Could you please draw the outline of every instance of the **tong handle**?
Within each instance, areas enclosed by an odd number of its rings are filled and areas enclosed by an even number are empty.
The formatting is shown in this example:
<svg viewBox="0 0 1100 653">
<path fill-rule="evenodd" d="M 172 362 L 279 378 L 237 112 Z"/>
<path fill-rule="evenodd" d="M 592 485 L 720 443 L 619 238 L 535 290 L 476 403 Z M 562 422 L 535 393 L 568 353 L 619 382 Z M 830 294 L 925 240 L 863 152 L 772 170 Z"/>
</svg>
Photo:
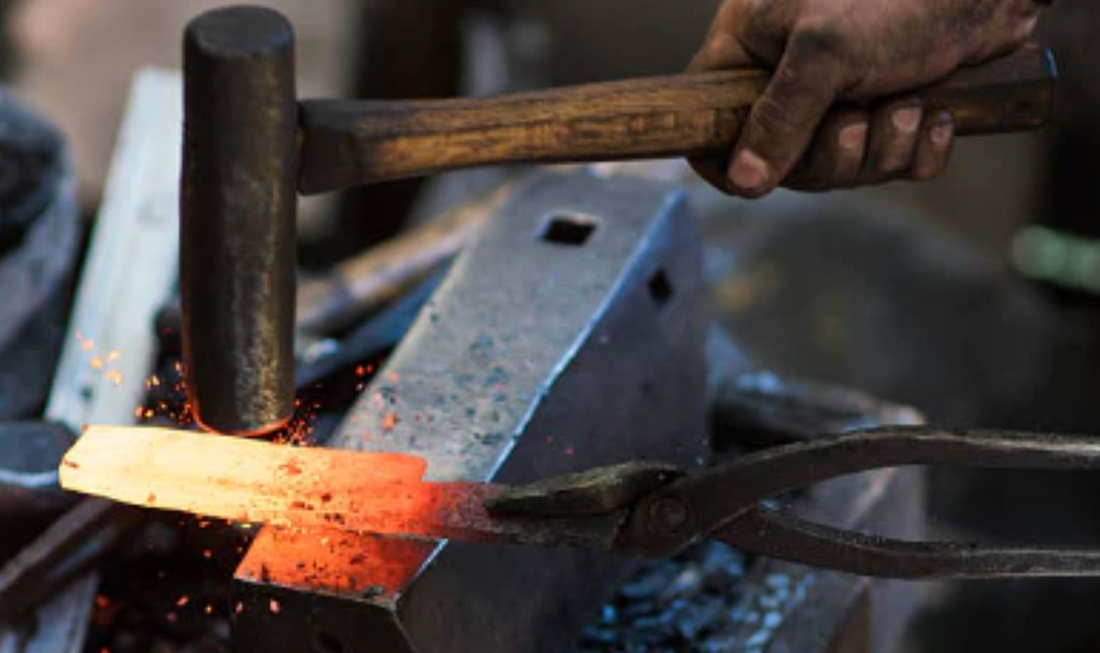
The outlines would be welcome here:
<svg viewBox="0 0 1100 653">
<path fill-rule="evenodd" d="M 738 136 L 747 113 L 769 82 L 769 72 L 757 68 L 616 81 L 487 98 L 407 101 L 314 100 L 300 103 L 302 137 L 299 188 L 304 195 L 342 189 L 369 183 L 424 175 L 473 166 L 510 163 L 556 163 L 686 156 L 728 151 Z M 961 69 L 944 81 L 916 92 L 929 110 L 944 109 L 953 114 L 958 134 L 1002 133 L 1037 128 L 1049 119 L 1056 73 L 1048 51 L 1030 43 L 1011 54 L 975 67 Z"/>
<path fill-rule="evenodd" d="M 720 532 L 722 527 L 741 519 L 764 500 L 835 477 L 886 467 L 921 465 L 1049 470 L 1100 470 L 1100 438 L 1092 436 L 1057 435 L 987 430 L 954 430 L 919 426 L 876 428 L 763 450 L 702 472 L 679 479 L 640 500 L 620 532 L 616 548 L 643 555 L 660 556 L 671 554 L 694 540 Z"/>
<path fill-rule="evenodd" d="M 981 579 L 1036 577 L 1100 577 L 1100 549 L 1037 547 L 988 547 L 963 542 L 941 541 L 905 541 L 844 530 L 802 520 L 778 510 L 757 505 L 712 533 L 711 538 L 723 541 L 737 549 L 791 562 L 864 576 L 914 580 Z"/>
</svg>

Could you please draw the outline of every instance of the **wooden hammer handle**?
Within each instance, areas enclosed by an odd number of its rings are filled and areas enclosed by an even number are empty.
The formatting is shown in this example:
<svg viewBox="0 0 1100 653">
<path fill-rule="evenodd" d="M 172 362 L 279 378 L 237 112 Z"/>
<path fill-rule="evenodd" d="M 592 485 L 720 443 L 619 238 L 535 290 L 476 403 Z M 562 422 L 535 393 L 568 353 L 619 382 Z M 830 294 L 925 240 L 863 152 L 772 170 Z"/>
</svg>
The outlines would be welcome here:
<svg viewBox="0 0 1100 653">
<path fill-rule="evenodd" d="M 768 73 L 761 70 L 738 70 L 619 81 L 487 98 L 414 101 L 308 101 L 301 103 L 302 147 L 299 175 L 299 191 L 309 194 L 475 166 L 508 163 L 552 163 L 653 158 L 693 155 L 729 150 L 739 133 L 745 116 L 768 82 Z M 1040 127 L 1051 114 L 1055 69 L 1047 50 L 1030 44 L 1013 53 L 980 66 L 960 70 L 946 80 L 917 92 L 927 110 L 946 109 L 954 115 L 958 134 L 1003 133 Z"/>
</svg>

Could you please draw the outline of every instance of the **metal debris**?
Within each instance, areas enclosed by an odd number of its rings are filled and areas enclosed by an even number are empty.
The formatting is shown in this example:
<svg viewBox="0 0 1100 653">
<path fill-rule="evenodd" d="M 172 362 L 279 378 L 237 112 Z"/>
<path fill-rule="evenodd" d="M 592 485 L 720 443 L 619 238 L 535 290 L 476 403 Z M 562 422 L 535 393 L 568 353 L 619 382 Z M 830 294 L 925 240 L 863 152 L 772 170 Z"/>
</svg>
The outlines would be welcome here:
<svg viewBox="0 0 1100 653">
<path fill-rule="evenodd" d="M 599 618 L 585 630 L 581 641 L 572 653 L 708 653 L 713 650 L 721 635 L 730 631 L 744 616 L 736 607 L 742 599 L 744 573 L 748 562 L 745 556 L 721 544 L 703 543 L 691 547 L 673 558 L 645 565 L 619 589 L 612 600 L 602 607 Z"/>
</svg>

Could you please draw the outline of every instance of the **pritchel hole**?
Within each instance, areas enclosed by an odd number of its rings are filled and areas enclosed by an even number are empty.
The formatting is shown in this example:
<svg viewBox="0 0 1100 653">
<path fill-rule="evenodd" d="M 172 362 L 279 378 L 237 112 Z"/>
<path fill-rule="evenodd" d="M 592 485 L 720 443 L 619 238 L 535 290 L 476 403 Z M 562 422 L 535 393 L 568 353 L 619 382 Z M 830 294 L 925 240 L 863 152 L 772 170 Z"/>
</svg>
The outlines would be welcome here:
<svg viewBox="0 0 1100 653">
<path fill-rule="evenodd" d="M 550 216 L 546 221 L 541 233 L 541 239 L 550 243 L 578 247 L 584 245 L 597 228 L 596 222 L 591 218 L 581 215 L 561 213 Z"/>
<path fill-rule="evenodd" d="M 347 650 L 342 640 L 337 636 L 324 630 L 315 632 L 314 639 L 314 648 L 317 653 L 343 653 Z"/>
<path fill-rule="evenodd" d="M 647 285 L 651 298 L 661 307 L 670 300 L 673 294 L 673 288 L 667 274 L 663 269 L 658 269 L 650 278 Z"/>
</svg>

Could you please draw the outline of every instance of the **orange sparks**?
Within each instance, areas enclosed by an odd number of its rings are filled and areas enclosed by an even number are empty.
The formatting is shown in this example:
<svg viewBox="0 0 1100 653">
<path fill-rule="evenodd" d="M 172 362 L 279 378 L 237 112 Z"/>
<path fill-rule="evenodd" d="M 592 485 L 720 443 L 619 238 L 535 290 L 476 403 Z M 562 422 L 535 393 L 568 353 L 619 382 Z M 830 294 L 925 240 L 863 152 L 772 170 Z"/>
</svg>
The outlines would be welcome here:
<svg viewBox="0 0 1100 653">
<path fill-rule="evenodd" d="M 81 332 L 76 332 L 76 338 L 80 343 L 80 348 L 84 351 L 93 354 L 88 362 L 91 368 L 98 372 L 102 372 L 104 379 L 111 383 L 116 387 L 121 387 L 123 380 L 123 374 L 119 371 L 111 369 L 111 364 L 121 358 L 121 352 L 118 350 L 112 350 L 104 356 L 95 352 L 96 347 L 94 341 L 89 338 L 85 338 Z"/>
<path fill-rule="evenodd" d="M 272 598 L 269 603 L 269 609 L 271 613 L 275 614 L 279 614 L 281 610 L 281 607 L 278 601 Z"/>
<path fill-rule="evenodd" d="M 189 595 L 182 595 L 176 602 L 176 607 L 184 607 L 189 603 L 190 599 Z"/>
<path fill-rule="evenodd" d="M 396 413 L 392 412 L 388 412 L 383 418 L 382 425 L 385 430 L 390 431 L 394 429 L 398 421 Z"/>
</svg>

